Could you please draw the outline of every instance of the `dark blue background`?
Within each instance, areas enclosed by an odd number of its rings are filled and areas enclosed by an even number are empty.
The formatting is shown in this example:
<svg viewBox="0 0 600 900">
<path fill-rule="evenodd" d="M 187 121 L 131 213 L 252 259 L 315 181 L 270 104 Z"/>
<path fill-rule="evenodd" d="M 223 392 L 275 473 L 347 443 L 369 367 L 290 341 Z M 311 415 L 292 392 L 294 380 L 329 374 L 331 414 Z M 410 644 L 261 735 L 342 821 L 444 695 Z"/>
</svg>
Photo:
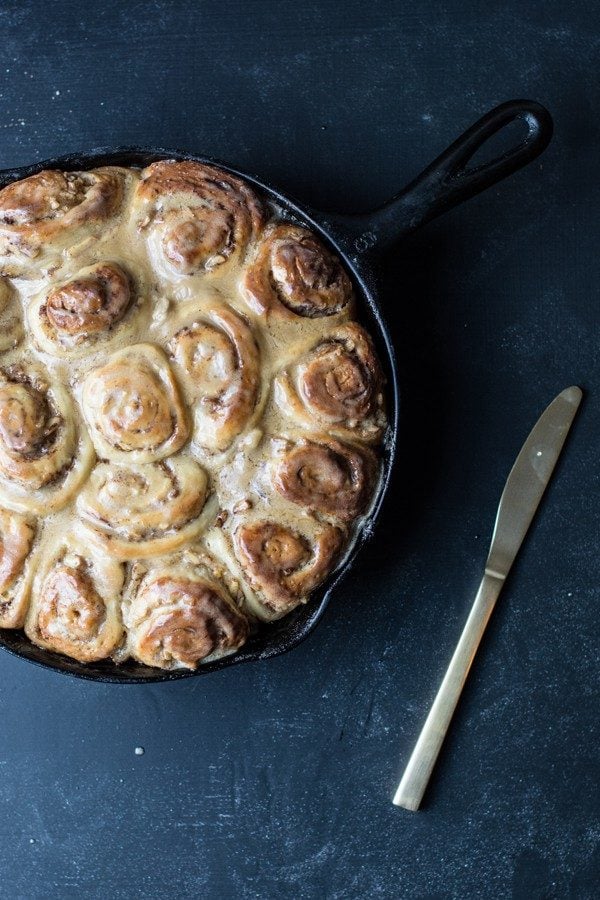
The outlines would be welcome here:
<svg viewBox="0 0 600 900">
<path fill-rule="evenodd" d="M 555 117 L 556 137 L 541 161 L 420 232 L 388 256 L 385 297 L 400 361 L 405 413 L 397 477 L 379 533 L 311 639 L 286 657 L 174 685 L 127 688 L 78 682 L 0 655 L 0 895 L 4 898 L 307 898 L 589 898 L 596 896 L 600 864 L 598 680 L 600 386 L 598 109 L 599 103 L 600 8 L 580 2 L 339 2 L 3 2 L 0 8 L 0 167 L 97 145 L 162 144 L 213 155 L 256 173 L 315 206 L 353 211 L 373 206 L 398 189 L 480 114 L 502 100 L 525 95 L 546 104 Z M 392 807 L 390 798 L 456 641 L 478 582 L 503 481 L 531 425 L 555 393 L 573 382 L 587 389 L 586 402 L 552 487 L 488 630 L 424 807 L 417 815 Z"/>
</svg>

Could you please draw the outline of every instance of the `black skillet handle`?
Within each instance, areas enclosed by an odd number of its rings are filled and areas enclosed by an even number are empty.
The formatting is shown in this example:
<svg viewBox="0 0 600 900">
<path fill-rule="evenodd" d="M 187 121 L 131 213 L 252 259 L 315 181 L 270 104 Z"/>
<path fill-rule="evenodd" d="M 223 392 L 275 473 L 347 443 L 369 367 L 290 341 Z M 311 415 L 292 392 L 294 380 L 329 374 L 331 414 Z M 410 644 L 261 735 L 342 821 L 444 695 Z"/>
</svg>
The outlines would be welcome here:
<svg viewBox="0 0 600 900">
<path fill-rule="evenodd" d="M 534 160 L 547 147 L 553 132 L 552 117 L 543 106 L 533 101 L 515 100 L 503 103 L 490 111 L 472 126 L 402 191 L 378 209 L 363 215 L 335 217 L 335 222 L 350 238 L 354 252 L 360 254 L 384 250 L 409 232 L 495 184 Z M 474 155 L 491 137 L 516 120 L 522 120 L 527 130 L 521 141 L 501 155 L 488 162 L 469 167 L 469 163 Z"/>
</svg>

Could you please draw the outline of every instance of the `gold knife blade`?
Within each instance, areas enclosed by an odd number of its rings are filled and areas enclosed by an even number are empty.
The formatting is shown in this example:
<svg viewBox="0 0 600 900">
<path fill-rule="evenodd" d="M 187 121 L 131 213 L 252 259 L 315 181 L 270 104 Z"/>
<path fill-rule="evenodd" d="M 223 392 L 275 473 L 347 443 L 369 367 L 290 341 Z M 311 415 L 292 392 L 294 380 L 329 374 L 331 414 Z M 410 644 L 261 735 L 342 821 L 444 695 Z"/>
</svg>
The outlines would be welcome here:
<svg viewBox="0 0 600 900">
<path fill-rule="evenodd" d="M 561 452 L 568 433 L 582 399 L 580 387 L 572 386 L 561 392 L 544 411 L 533 428 L 518 455 L 509 475 L 500 500 L 486 568 L 486 572 L 493 576 L 506 578 L 526 535 Z"/>
<path fill-rule="evenodd" d="M 561 392 L 544 411 L 526 440 L 509 474 L 499 505 L 489 553 L 483 579 L 453 656 L 393 800 L 394 804 L 413 811 L 418 809 L 479 644 L 507 575 L 522 544 L 552 474 L 581 401 L 583 392 L 573 385 Z"/>
</svg>

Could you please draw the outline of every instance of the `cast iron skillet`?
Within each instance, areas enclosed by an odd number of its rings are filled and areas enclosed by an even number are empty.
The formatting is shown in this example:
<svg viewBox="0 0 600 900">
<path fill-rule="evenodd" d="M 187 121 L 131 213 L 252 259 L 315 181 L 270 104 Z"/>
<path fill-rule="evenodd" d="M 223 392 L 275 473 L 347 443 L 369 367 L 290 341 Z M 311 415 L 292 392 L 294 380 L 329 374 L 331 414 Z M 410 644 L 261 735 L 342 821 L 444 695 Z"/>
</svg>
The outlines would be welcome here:
<svg viewBox="0 0 600 900">
<path fill-rule="evenodd" d="M 493 109 L 471 127 L 411 183 L 384 205 L 370 213 L 351 216 L 323 214 L 294 201 L 259 179 L 209 158 L 183 152 L 141 148 L 98 149 L 46 160 L 33 165 L 0 172 L 0 187 L 46 169 L 83 170 L 102 165 L 144 166 L 164 158 L 187 159 L 214 164 L 245 179 L 278 205 L 286 218 L 305 224 L 319 234 L 335 251 L 353 277 L 361 305 L 362 317 L 375 340 L 387 380 L 389 428 L 383 452 L 383 475 L 371 510 L 356 542 L 343 563 L 321 588 L 314 592 L 311 600 L 278 622 L 264 627 L 236 654 L 199 667 L 195 670 L 164 671 L 147 667 L 131 661 L 118 665 L 108 661 L 85 665 L 32 645 L 21 631 L 0 630 L 0 646 L 17 656 L 48 668 L 81 678 L 103 682 L 134 683 L 166 681 L 197 676 L 239 663 L 272 657 L 293 648 L 315 628 L 325 609 L 334 589 L 355 563 L 360 550 L 372 535 L 388 485 L 396 449 L 399 408 L 399 389 L 394 351 L 377 295 L 375 264 L 380 253 L 410 231 L 498 182 L 535 159 L 548 146 L 552 133 L 552 120 L 546 109 L 535 102 L 515 99 Z M 501 155 L 490 161 L 468 167 L 472 157 L 493 135 L 520 119 L 526 133 L 522 139 Z"/>
</svg>

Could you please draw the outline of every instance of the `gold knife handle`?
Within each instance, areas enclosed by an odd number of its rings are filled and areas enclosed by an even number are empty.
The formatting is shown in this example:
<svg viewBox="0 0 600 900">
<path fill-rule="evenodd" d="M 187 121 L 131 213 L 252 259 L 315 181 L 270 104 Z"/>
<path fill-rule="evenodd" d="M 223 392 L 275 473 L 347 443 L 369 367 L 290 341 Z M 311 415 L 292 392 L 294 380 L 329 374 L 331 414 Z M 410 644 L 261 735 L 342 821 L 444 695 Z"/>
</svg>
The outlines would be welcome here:
<svg viewBox="0 0 600 900">
<path fill-rule="evenodd" d="M 395 805 L 414 811 L 418 809 L 443 742 L 477 649 L 503 585 L 504 579 L 486 571 L 464 628 L 452 658 L 399 785 L 393 800 Z"/>
</svg>

